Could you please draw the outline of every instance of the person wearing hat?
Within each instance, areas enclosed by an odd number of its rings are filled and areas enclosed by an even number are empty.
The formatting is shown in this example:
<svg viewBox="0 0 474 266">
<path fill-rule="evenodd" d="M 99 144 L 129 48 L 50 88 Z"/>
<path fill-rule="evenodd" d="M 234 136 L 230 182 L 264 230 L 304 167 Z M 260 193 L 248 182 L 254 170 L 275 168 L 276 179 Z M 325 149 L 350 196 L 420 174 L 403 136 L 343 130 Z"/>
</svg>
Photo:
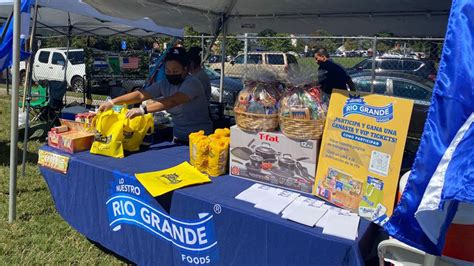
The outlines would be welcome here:
<svg viewBox="0 0 474 266">
<path fill-rule="evenodd" d="M 173 130 L 174 142 L 178 143 L 187 144 L 189 134 L 200 130 L 204 130 L 206 134 L 211 134 L 213 126 L 208 111 L 208 102 L 201 84 L 198 79 L 188 74 L 188 60 L 185 49 L 181 47 L 173 47 L 164 58 L 166 79 L 160 80 L 141 90 L 132 92 L 110 100 L 104 103 L 99 107 L 99 111 L 104 111 L 110 109 L 115 105 L 124 104 L 128 105 L 133 104 L 140 103 L 149 99 L 155 99 L 153 103 L 129 110 L 127 114 L 128 119 L 141 115 L 165 110 L 171 114 L 174 125 Z"/>
<path fill-rule="evenodd" d="M 194 46 L 188 50 L 189 66 L 189 70 L 190 74 L 199 80 L 204 90 L 207 99 L 209 100 L 211 95 L 211 85 L 209 77 L 205 71 L 202 67 L 201 57 L 200 53 L 202 50 L 200 47 Z"/>
</svg>

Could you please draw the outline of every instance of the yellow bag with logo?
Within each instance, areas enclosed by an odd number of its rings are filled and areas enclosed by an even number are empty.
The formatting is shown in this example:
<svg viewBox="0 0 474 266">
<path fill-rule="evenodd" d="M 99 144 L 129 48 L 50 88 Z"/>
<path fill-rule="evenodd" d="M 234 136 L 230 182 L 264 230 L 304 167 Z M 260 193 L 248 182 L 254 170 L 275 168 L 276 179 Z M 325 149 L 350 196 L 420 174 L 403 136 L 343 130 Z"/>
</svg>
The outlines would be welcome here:
<svg viewBox="0 0 474 266">
<path fill-rule="evenodd" d="M 96 154 L 108 156 L 115 158 L 124 158 L 123 145 L 122 141 L 124 137 L 123 132 L 126 110 L 122 109 L 120 113 L 116 112 L 113 109 L 103 112 L 97 114 L 93 121 L 94 128 L 96 132 L 95 135 L 95 139 L 93 143 L 90 151 L 92 154 Z"/>
<path fill-rule="evenodd" d="M 138 116 L 132 119 L 125 119 L 123 125 L 124 125 L 123 130 L 124 139 L 123 140 L 123 149 L 127 151 L 138 151 L 140 147 L 147 132 L 153 132 L 154 128 L 154 122 L 152 114 L 147 114 L 142 116 Z"/>
</svg>

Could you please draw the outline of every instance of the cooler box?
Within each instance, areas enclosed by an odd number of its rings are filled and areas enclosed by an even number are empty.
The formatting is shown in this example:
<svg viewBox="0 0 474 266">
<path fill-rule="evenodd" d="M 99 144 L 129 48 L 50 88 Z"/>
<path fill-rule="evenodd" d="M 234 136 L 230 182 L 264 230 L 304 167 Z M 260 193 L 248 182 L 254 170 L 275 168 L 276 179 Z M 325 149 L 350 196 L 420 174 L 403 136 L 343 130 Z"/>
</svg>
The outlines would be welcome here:
<svg viewBox="0 0 474 266">
<path fill-rule="evenodd" d="M 244 131 L 234 125 L 231 129 L 230 156 L 230 173 L 232 176 L 241 177 L 275 185 L 295 190 L 306 193 L 311 193 L 315 178 L 320 140 L 299 141 L 288 138 L 280 132 L 264 132 L 252 133 Z"/>
</svg>

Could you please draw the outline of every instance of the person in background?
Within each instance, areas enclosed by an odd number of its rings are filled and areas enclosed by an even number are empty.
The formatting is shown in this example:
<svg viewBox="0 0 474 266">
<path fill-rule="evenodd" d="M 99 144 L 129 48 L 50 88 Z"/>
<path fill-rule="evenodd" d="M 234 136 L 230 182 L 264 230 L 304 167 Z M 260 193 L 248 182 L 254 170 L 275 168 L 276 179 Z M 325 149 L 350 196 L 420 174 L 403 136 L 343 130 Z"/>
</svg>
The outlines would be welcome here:
<svg viewBox="0 0 474 266">
<path fill-rule="evenodd" d="M 107 101 L 99 107 L 99 111 L 105 111 L 119 104 L 131 104 L 140 103 L 149 99 L 154 99 L 153 103 L 129 110 L 127 114 L 128 119 L 141 115 L 165 110 L 171 114 L 174 125 L 173 129 L 174 143 L 184 144 L 188 144 L 188 135 L 199 130 L 204 130 L 207 135 L 212 133 L 213 126 L 208 112 L 202 112 L 208 109 L 208 102 L 200 82 L 194 77 L 188 74 L 188 59 L 184 48 L 174 47 L 166 55 L 164 61 L 166 78 L 158 81 L 147 87 L 141 90 L 132 92 L 116 98 Z"/>
<path fill-rule="evenodd" d="M 209 101 L 211 94 L 211 85 L 209 77 L 202 66 L 201 61 L 201 55 L 200 54 L 202 50 L 200 47 L 194 46 L 188 50 L 189 66 L 189 68 L 188 68 L 191 75 L 195 77 L 200 81 L 205 93 L 207 101 L 208 99 Z"/>
<path fill-rule="evenodd" d="M 319 66 L 319 70 L 322 70 L 326 72 L 324 79 L 320 81 L 321 87 L 324 92 L 330 95 L 333 89 L 339 89 L 346 90 L 355 91 L 355 86 L 350 76 L 348 75 L 343 67 L 335 63 L 329 58 L 329 54 L 326 49 L 321 48 L 316 51 L 315 56 L 316 61 Z"/>
</svg>

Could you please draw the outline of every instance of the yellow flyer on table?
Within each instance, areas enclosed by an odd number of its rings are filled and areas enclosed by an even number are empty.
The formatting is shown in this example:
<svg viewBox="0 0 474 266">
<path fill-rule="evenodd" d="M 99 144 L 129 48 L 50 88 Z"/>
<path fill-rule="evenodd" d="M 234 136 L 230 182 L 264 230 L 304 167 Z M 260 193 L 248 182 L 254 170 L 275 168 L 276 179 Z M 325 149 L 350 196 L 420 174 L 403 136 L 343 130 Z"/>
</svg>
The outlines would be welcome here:
<svg viewBox="0 0 474 266">
<path fill-rule="evenodd" d="M 141 173 L 135 175 L 140 182 L 147 190 L 153 197 L 159 196 L 168 192 L 187 186 L 204 183 L 211 182 L 211 181 L 207 175 L 203 174 L 196 169 L 187 162 L 184 162 L 176 166 L 164 170 L 153 172 Z"/>
<path fill-rule="evenodd" d="M 363 217 L 380 224 L 385 223 L 392 214 L 409 123 L 414 101 L 381 95 L 334 90 L 331 97 L 322 143 L 313 193 L 318 196 L 336 205 L 358 213 Z"/>
</svg>

